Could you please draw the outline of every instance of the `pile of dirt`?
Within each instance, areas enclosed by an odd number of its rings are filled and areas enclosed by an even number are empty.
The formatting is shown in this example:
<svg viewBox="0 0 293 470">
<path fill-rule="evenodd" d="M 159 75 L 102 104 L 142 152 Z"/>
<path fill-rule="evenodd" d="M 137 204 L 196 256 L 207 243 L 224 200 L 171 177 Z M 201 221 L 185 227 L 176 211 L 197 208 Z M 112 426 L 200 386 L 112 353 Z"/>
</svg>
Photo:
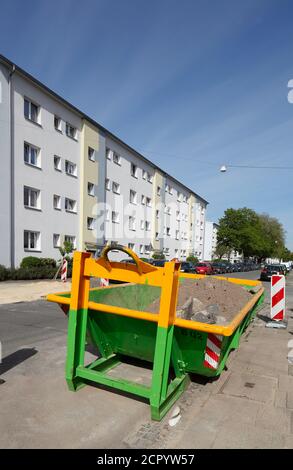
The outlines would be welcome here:
<svg viewBox="0 0 293 470">
<path fill-rule="evenodd" d="M 180 282 L 179 286 L 177 308 L 176 313 L 177 317 L 212 324 L 219 324 L 224 325 L 230 323 L 235 316 L 241 309 L 251 298 L 252 294 L 240 285 L 234 284 L 225 280 L 221 280 L 213 278 L 204 278 L 199 280 L 189 279 L 185 279 Z M 155 299 L 146 310 L 155 313 L 159 312 L 160 299 Z"/>
</svg>

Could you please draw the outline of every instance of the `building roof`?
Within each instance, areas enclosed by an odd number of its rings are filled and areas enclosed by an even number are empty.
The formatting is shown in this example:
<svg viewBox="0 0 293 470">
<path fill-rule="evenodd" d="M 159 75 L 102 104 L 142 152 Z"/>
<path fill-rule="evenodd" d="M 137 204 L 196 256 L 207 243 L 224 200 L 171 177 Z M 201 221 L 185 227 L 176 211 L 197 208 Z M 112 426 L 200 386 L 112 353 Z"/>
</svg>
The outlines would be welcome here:
<svg viewBox="0 0 293 470">
<path fill-rule="evenodd" d="M 78 114 L 82 118 L 86 120 L 90 123 L 96 127 L 101 131 L 107 136 L 113 139 L 118 143 L 153 167 L 153 168 L 158 170 L 165 176 L 167 176 L 176 183 L 180 185 L 185 189 L 190 192 L 198 199 L 199 199 L 206 204 L 209 202 L 207 201 L 181 182 L 171 175 L 169 174 L 154 163 L 139 152 L 127 144 L 114 134 L 89 116 L 66 100 L 41 82 L 23 69 L 8 59 L 4 56 L 0 54 L 0 61 L 10 68 L 13 72 L 15 71 L 26 78 L 31 81 L 37 86 L 59 101 L 68 108 Z"/>
</svg>

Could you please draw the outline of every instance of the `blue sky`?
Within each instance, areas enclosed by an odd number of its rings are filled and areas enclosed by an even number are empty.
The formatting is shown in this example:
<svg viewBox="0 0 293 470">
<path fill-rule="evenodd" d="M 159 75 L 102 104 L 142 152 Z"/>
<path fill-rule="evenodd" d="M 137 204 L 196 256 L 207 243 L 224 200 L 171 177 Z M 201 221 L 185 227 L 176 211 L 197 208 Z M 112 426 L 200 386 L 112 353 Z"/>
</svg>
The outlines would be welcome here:
<svg viewBox="0 0 293 470">
<path fill-rule="evenodd" d="M 246 206 L 279 218 L 286 230 L 287 246 L 293 250 L 293 170 L 259 170 L 232 168 L 223 174 L 218 171 L 222 164 L 234 165 L 293 166 L 293 104 L 287 103 L 288 81 L 293 78 L 293 2 L 289 0 L 147 0 L 64 0 L 54 1 L 31 0 L 21 1 L 11 0 L 1 5 L 0 52 L 12 60 L 102 124 L 209 201 L 208 219 L 216 221 L 228 207 L 236 208 Z"/>
</svg>

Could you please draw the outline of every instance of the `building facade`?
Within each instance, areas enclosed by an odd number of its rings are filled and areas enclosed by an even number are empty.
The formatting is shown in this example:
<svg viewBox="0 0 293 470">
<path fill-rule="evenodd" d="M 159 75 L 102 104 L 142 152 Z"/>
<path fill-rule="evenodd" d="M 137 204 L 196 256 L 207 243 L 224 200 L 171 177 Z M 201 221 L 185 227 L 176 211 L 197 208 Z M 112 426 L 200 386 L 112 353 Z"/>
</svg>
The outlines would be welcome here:
<svg viewBox="0 0 293 470">
<path fill-rule="evenodd" d="M 204 236 L 206 201 L 93 120 L 4 57 L 0 55 L 0 155 L 1 159 L 0 214 L 1 231 L 0 238 L 0 264 L 7 266 L 18 266 L 23 258 L 29 255 L 59 259 L 59 247 L 66 241 L 71 241 L 76 249 L 97 252 L 108 242 L 114 241 L 132 248 L 139 256 L 148 258 L 155 252 L 163 252 L 168 260 L 176 257 L 184 260 L 190 253 L 204 259 Z"/>
<path fill-rule="evenodd" d="M 206 221 L 205 224 L 204 246 L 204 260 L 209 261 L 216 257 L 215 256 L 216 249 L 217 243 L 217 234 L 219 226 L 215 223 L 214 222 Z"/>
</svg>

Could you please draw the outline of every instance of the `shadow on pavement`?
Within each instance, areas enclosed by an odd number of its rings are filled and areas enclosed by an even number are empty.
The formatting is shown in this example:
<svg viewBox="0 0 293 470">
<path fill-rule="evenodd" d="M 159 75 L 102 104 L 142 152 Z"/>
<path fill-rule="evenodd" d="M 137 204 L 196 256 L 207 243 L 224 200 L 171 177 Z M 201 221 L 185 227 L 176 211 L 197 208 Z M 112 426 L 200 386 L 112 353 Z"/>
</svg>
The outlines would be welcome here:
<svg viewBox="0 0 293 470">
<path fill-rule="evenodd" d="M 0 365 L 0 375 L 1 375 L 33 356 L 39 352 L 34 348 L 23 348 L 5 357 Z"/>
</svg>

